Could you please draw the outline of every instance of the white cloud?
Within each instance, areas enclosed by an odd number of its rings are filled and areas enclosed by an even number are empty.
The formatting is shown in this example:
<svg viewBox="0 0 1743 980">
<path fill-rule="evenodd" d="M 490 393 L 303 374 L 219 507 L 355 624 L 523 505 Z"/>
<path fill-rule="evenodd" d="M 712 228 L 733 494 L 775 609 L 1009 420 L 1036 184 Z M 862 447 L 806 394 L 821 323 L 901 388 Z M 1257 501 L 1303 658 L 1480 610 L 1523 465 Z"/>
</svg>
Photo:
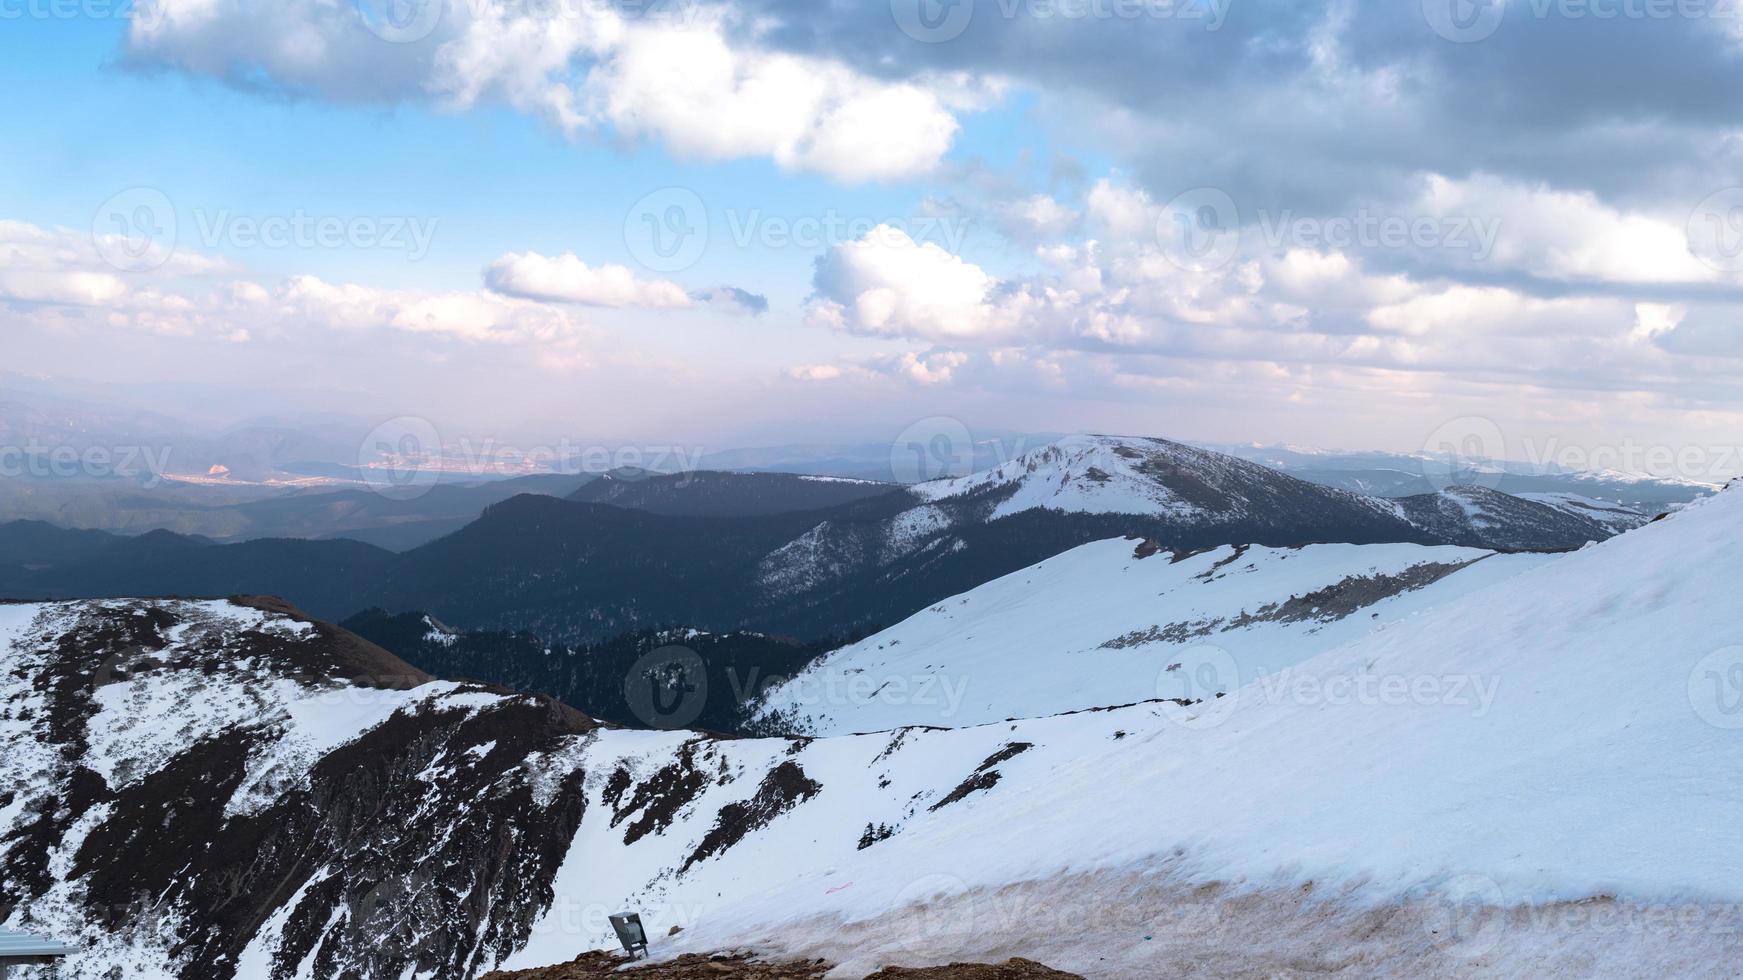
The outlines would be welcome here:
<svg viewBox="0 0 1743 980">
<path fill-rule="evenodd" d="M 1071 231 L 1080 219 L 1078 212 L 1062 204 L 1051 195 L 1036 194 L 1002 205 L 997 211 L 999 222 L 1009 235 L 1022 239 L 1055 239 Z"/>
<path fill-rule="evenodd" d="M 542 304 L 476 291 L 429 292 L 382 289 L 354 284 L 333 284 L 312 276 L 297 276 L 275 289 L 260 313 L 288 327 L 312 325 L 350 331 L 384 329 L 439 336 L 472 343 L 567 344 L 578 340 L 585 322 L 565 311 Z"/>
<path fill-rule="evenodd" d="M 896 365 L 902 375 L 922 384 L 937 384 L 950 382 L 958 369 L 968 363 L 970 355 L 959 351 L 936 351 L 923 354 L 905 353 L 898 356 Z"/>
<path fill-rule="evenodd" d="M 622 265 L 591 266 L 572 253 L 551 257 L 532 252 L 505 254 L 490 264 L 483 274 L 487 287 L 495 292 L 520 298 L 618 308 L 674 309 L 692 306 L 694 302 L 684 288 L 667 280 L 647 280 L 637 277 L 633 271 Z"/>
<path fill-rule="evenodd" d="M 817 297 L 808 314 L 812 322 L 854 333 L 884 336 L 961 337 L 983 335 L 999 329 L 997 310 L 987 301 L 996 281 L 977 266 L 931 242 L 917 243 L 903 231 L 881 224 L 859 240 L 834 245 L 818 262 L 815 278 Z"/>
<path fill-rule="evenodd" d="M 792 367 L 786 370 L 786 374 L 795 380 L 808 381 L 829 381 L 841 378 L 846 371 L 842 366 L 830 364 L 807 364 Z"/>
<path fill-rule="evenodd" d="M 9 323 L 45 325 L 64 330 L 107 331 L 116 330 L 236 342 L 288 336 L 312 344 L 320 331 L 340 336 L 387 332 L 424 336 L 436 341 L 522 345 L 550 364 L 572 364 L 582 359 L 589 333 L 584 319 L 563 308 L 480 290 L 392 290 L 351 283 L 332 283 L 311 275 L 294 276 L 273 286 L 245 279 L 220 280 L 190 273 L 230 268 L 215 258 L 183 251 L 149 272 L 121 272 L 105 266 L 90 238 L 62 229 L 45 229 L 17 221 L 0 221 L 0 306 L 12 307 Z"/>
<path fill-rule="evenodd" d="M 721 22 L 707 17 L 695 24 L 677 25 L 657 21 L 632 23 L 590 72 L 583 87 L 588 105 L 622 134 L 657 137 L 679 155 L 709 159 L 766 156 L 786 169 L 814 171 L 851 181 L 904 177 L 931 171 L 947 151 L 959 125 L 940 97 L 920 82 L 882 82 L 827 60 L 732 46 Z"/>
<path fill-rule="evenodd" d="M 1518 184 L 1486 175 L 1458 181 L 1431 174 L 1421 200 L 1396 207 L 1405 215 L 1417 210 L 1431 216 L 1478 216 L 1499 222 L 1500 232 L 1487 262 L 1555 280 L 1618 283 L 1693 283 L 1720 279 L 1718 271 L 1702 263 L 1689 249 L 1687 214 L 1661 216 L 1621 210 L 1600 201 L 1594 194 Z"/>
<path fill-rule="evenodd" d="M 758 43 L 755 30 L 736 30 L 725 7 L 701 11 L 684 3 L 631 18 L 608 3 L 569 3 L 537 9 L 515 4 L 444 3 L 427 36 L 396 45 L 377 38 L 351 4 L 323 0 L 286 0 L 263 7 L 240 0 L 160 0 L 162 17 L 134 22 L 128 41 L 131 58 L 254 86 L 267 79 L 283 88 L 351 101 L 399 101 L 429 98 L 458 111 L 495 99 L 545 119 L 573 138 L 605 124 L 622 136 L 661 141 L 678 155 L 713 160 L 764 156 L 787 170 L 814 172 L 851 182 L 909 177 L 934 170 L 959 129 L 955 113 L 975 109 L 997 94 L 998 85 L 966 76 L 926 75 L 887 82 L 825 57 L 778 52 Z"/>
</svg>

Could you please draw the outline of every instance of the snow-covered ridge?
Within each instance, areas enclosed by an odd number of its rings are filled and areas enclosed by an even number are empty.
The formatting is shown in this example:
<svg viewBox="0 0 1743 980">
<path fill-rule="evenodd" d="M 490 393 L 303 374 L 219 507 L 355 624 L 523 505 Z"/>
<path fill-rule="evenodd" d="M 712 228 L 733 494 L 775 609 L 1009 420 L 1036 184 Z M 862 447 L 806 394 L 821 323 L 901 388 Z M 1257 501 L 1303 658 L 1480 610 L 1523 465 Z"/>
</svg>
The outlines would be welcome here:
<svg viewBox="0 0 1743 980">
<path fill-rule="evenodd" d="M 1183 547 L 1254 543 L 1288 545 L 1315 542 L 1420 542 L 1504 550 L 1568 550 L 1626 529 L 1617 522 L 1480 487 L 1453 487 L 1439 493 L 1394 499 L 1367 495 L 1300 480 L 1255 462 L 1156 438 L 1085 435 L 1066 438 L 974 475 L 919 484 L 908 489 L 916 503 L 896 513 L 879 512 L 864 521 L 838 514 L 762 557 L 756 578 L 766 601 L 781 602 L 854 580 L 865 590 L 902 580 L 918 565 L 942 566 L 963 551 L 1005 572 L 1075 545 L 1117 534 L 1143 534 Z M 1047 525 L 1050 530 L 998 533 L 1000 521 L 1020 515 Z M 1020 563 L 1007 560 L 1026 537 L 1053 542 L 1051 549 L 1022 554 Z M 933 592 L 919 602 L 933 602 L 943 593 Z M 958 581 L 962 589 L 986 580 Z"/>
<path fill-rule="evenodd" d="M 1616 503 L 1599 500 L 1585 495 L 1563 492 L 1524 492 L 1517 495 L 1522 498 L 1547 505 L 1565 513 L 1580 516 L 1600 523 L 1618 533 L 1646 524 L 1655 516 Z"/>
<path fill-rule="evenodd" d="M 745 936 L 792 937 L 797 949 L 865 952 L 862 968 L 900 954 L 968 958 L 987 950 L 1049 950 L 1053 964 L 1097 976 L 1154 976 L 1152 929 L 1195 975 L 1212 975 L 1252 939 L 1218 925 L 1256 902 L 1268 910 L 1263 933 L 1322 935 L 1328 917 L 1350 919 L 1338 937 L 1352 952 L 1382 933 L 1385 947 L 1361 955 L 1410 976 L 1586 975 L 1594 950 L 1616 975 L 1722 976 L 1729 970 L 1743 895 L 1743 795 L 1737 792 L 1741 690 L 1732 683 L 1743 655 L 1727 628 L 1734 579 L 1743 572 L 1743 497 L 1732 493 L 1591 549 L 1535 562 L 1509 576 L 1196 705 L 1152 704 L 943 731 L 919 730 L 817 739 L 789 756 L 822 786 L 762 843 L 638 895 L 643 907 L 684 910 L 692 919 L 668 949 L 705 949 Z M 1116 929 L 1085 920 L 1095 942 L 1060 942 L 1010 898 L 1023 882 L 1051 908 L 1129 910 Z M 1185 911 L 1159 904 L 1153 921 L 1121 900 L 1141 891 L 1200 898 Z M 977 771 L 942 798 L 924 773 L 956 769 L 983 752 Z M 1282 942 L 1266 976 L 1306 957 L 1335 973 L 1318 948 Z M 865 820 L 864 847 L 849 853 L 832 835 L 843 820 Z M 615 901 L 620 884 L 594 886 L 574 878 L 585 900 Z M 624 882 L 647 879 L 662 863 L 636 853 Z M 929 925 L 900 926 L 902 912 L 923 901 L 934 911 Z M 731 758 L 763 757 L 756 741 L 718 747 Z M 521 959 L 551 962 L 557 944 L 542 944 Z M 1473 918 L 1473 908 L 1512 908 L 1512 915 Z M 1441 914 L 1419 914 L 1418 902 L 1440 903 Z"/>
<path fill-rule="evenodd" d="M 921 725 L 956 727 L 1168 698 L 1203 697 L 1194 680 L 1208 669 L 1224 692 L 1552 559 L 1542 555 L 1497 555 L 1478 549 L 1411 545 L 1314 545 L 1301 548 L 1225 547 L 1179 556 L 1145 542 L 1116 539 L 1085 545 L 936 604 L 904 622 L 830 654 L 764 698 L 762 716 L 822 736 Z"/>
<path fill-rule="evenodd" d="M 1079 434 L 1023 455 L 984 473 L 916 485 L 912 490 L 922 498 L 935 501 L 995 490 L 1010 491 L 992 514 L 995 519 L 1034 508 L 1089 514 L 1154 514 L 1178 519 L 1210 514 L 1223 519 L 1243 513 L 1248 502 L 1238 495 L 1244 481 L 1276 479 L 1277 474 L 1254 463 L 1160 439 Z"/>
<path fill-rule="evenodd" d="M 1080 513 L 1161 513 L 1183 518 L 1199 512 L 1200 508 L 1138 470 L 1151 456 L 1133 446 L 1134 441 L 1094 436 L 1074 436 L 1021 456 L 988 471 L 965 477 L 918 484 L 913 492 L 928 500 L 965 496 L 991 489 L 1012 489 L 1011 497 L 1001 502 L 992 516 L 1001 517 L 1036 507 Z M 1159 443 L 1151 452 L 1161 454 L 1164 446 Z"/>
</svg>

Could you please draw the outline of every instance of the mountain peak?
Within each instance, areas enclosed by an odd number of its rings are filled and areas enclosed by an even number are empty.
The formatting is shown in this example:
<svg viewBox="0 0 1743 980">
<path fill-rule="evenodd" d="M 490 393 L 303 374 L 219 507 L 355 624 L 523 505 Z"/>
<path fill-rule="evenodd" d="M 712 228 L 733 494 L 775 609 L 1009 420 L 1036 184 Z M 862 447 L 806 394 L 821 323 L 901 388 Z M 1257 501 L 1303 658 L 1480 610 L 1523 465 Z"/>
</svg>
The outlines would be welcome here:
<svg viewBox="0 0 1743 980">
<path fill-rule="evenodd" d="M 1314 493 L 1329 493 L 1249 461 L 1160 438 L 1090 434 L 1074 435 L 1019 456 L 988 471 L 961 478 L 940 480 L 918 485 L 914 491 L 929 501 L 988 492 L 1008 492 L 992 516 L 1000 517 L 1035 508 L 1090 514 L 1151 514 L 1174 519 L 1201 518 L 1220 520 L 1251 512 L 1256 499 L 1303 487 Z"/>
</svg>

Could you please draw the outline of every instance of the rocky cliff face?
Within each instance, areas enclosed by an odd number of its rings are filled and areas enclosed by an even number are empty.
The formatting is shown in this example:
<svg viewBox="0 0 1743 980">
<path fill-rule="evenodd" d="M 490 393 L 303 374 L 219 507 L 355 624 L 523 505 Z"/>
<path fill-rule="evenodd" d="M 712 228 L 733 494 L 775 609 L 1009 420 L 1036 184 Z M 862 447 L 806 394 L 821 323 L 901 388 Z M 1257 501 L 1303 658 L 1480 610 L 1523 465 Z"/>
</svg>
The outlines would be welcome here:
<svg viewBox="0 0 1743 980">
<path fill-rule="evenodd" d="M 5 751 L 0 766 L 0 915 L 79 942 L 89 950 L 73 964 L 79 976 L 269 977 L 468 976 L 524 943 L 583 812 L 579 771 L 556 764 L 563 748 L 595 727 L 587 717 L 548 700 L 438 682 L 342 630 L 308 622 L 272 603 L 116 601 L 0 606 L 6 669 L 0 692 Z"/>
<path fill-rule="evenodd" d="M 239 978 L 469 978 L 502 966 L 547 964 L 611 942 L 607 913 L 640 907 L 657 935 L 732 902 L 750 867 L 790 874 L 772 843 L 793 818 L 812 826 L 806 849 L 847 856 L 860 849 L 870 802 L 885 825 L 917 812 L 972 774 L 997 732 L 974 733 L 914 781 L 879 777 L 835 748 L 801 739 L 726 739 L 699 733 L 614 730 L 554 701 L 474 684 L 439 681 L 340 628 L 316 622 L 274 599 L 102 600 L 0 606 L 0 920 L 80 947 L 61 972 L 77 978 L 191 980 Z M 850 743 L 867 758 L 883 750 L 887 735 Z M 834 804 L 818 802 L 826 780 L 849 792 Z"/>
</svg>

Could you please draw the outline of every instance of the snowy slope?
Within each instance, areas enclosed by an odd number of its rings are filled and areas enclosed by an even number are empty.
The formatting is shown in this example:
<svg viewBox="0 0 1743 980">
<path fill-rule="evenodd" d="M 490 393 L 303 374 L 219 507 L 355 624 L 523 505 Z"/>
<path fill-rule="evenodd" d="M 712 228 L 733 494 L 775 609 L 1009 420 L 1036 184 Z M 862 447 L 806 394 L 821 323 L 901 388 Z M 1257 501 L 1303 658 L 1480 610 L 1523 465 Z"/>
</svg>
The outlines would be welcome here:
<svg viewBox="0 0 1743 980">
<path fill-rule="evenodd" d="M 1540 555 L 1497 555 L 1475 549 L 1410 545 L 1314 545 L 1296 549 L 1225 547 L 1181 556 L 1131 539 L 1091 543 L 936 604 L 887 630 L 830 654 L 765 698 L 761 716 L 786 728 L 823 735 L 921 725 L 955 727 L 1152 700 L 1204 698 L 1299 662 L 1388 624 L 1550 560 Z"/>
<path fill-rule="evenodd" d="M 749 941 L 864 952 L 870 961 L 1047 948 L 1058 966 L 1106 976 L 1157 976 L 1151 934 L 1193 955 L 1167 961 L 1170 972 L 1217 976 L 1257 941 L 1278 951 L 1269 971 L 1474 976 L 1650 975 L 1725 976 L 1734 963 L 1743 889 L 1743 796 L 1736 775 L 1743 760 L 1734 583 L 1743 571 L 1743 495 L 1729 494 L 1602 545 L 1554 559 L 1200 706 L 1149 705 L 972 728 L 827 738 L 793 748 L 789 757 L 822 786 L 758 844 L 633 894 L 639 905 L 691 918 L 667 951 Z M 628 847 L 604 880 L 584 875 L 578 850 L 560 878 L 580 906 L 630 901 L 624 889 L 672 860 Z M 943 777 L 986 753 L 958 801 L 933 809 Z M 875 825 L 868 848 L 843 844 L 838 825 L 852 819 Z M 1487 905 L 1515 910 L 1461 933 L 1464 912 Z M 769 757 L 763 742 L 719 746 L 728 759 Z M 1192 902 L 1198 918 L 1171 920 L 1165 901 Z M 562 945 L 545 941 L 520 959 L 551 961 Z M 1034 926 L 1059 904 L 1086 915 L 1041 920 L 1068 933 Z M 935 910 L 931 919 L 904 919 L 902 910 L 924 900 Z M 1159 903 L 1141 911 L 1126 904 L 1140 894 Z"/>
<path fill-rule="evenodd" d="M 599 729 L 534 700 L 430 682 L 382 693 L 394 710 L 314 715 L 282 766 L 265 764 L 302 724 L 278 682 L 343 700 L 370 691 L 318 675 L 358 665 L 337 655 L 329 628 L 235 619 L 251 615 L 169 602 L 0 607 L 6 796 L 0 796 L 0 853 L 13 924 L 96 945 L 67 971 L 73 976 L 255 976 L 470 977 L 497 960 L 539 966 L 610 942 L 606 913 L 634 907 L 648 919 L 658 953 L 748 945 L 832 957 L 854 978 L 876 966 L 1028 953 L 1093 978 L 1174 975 L 1725 976 L 1734 968 L 1743 909 L 1743 648 L 1736 627 L 1743 495 L 1727 493 L 1616 539 L 1533 565 L 1199 704 L 1158 703 L 945 730 L 918 729 L 814 739 L 742 739 Z M 197 706 L 181 739 L 128 737 L 121 714 L 175 718 L 182 702 Z M 256 720 L 226 714 L 221 705 L 252 690 L 265 700 Z M 220 677 L 231 697 L 197 697 L 195 674 Z M 1511 909 L 1501 919 L 1465 916 L 1486 905 Z"/>
<path fill-rule="evenodd" d="M 1604 501 L 1580 494 L 1567 492 L 1527 492 L 1519 494 L 1520 498 L 1543 504 L 1569 514 L 1580 516 L 1600 523 L 1617 533 L 1633 529 L 1649 522 L 1655 514 L 1650 514 L 1616 503 Z"/>
</svg>

